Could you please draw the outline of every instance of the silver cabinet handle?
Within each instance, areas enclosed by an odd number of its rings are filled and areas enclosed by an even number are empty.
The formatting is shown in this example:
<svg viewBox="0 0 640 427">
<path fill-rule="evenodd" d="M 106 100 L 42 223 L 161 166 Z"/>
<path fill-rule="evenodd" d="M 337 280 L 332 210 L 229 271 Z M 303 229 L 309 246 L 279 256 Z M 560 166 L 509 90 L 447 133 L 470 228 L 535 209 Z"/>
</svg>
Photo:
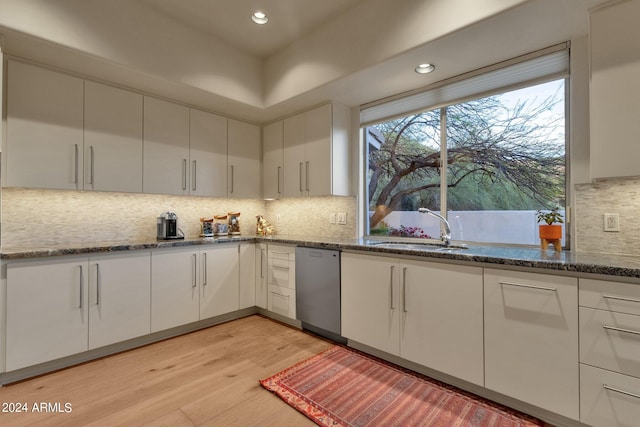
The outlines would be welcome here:
<svg viewBox="0 0 640 427">
<path fill-rule="evenodd" d="M 182 186 L 183 191 L 186 190 L 187 190 L 187 158 L 183 159 L 183 163 Z"/>
<path fill-rule="evenodd" d="M 193 166 L 192 177 L 192 190 L 195 191 L 196 191 L 197 187 L 197 161 L 195 160 L 192 161 Z"/>
<path fill-rule="evenodd" d="M 197 287 L 197 254 L 194 253 L 193 256 L 193 271 L 192 286 L 193 288 Z"/>
<path fill-rule="evenodd" d="M 611 391 L 628 396 L 640 399 L 640 395 L 613 387 L 610 386 L 606 384 L 603 384 L 603 388 L 607 390 Z"/>
<path fill-rule="evenodd" d="M 89 184 L 93 185 L 94 183 L 94 147 L 92 146 L 90 146 L 90 180 Z"/>
<path fill-rule="evenodd" d="M 309 191 L 309 161 L 307 161 L 305 167 L 305 179 L 306 191 Z"/>
<path fill-rule="evenodd" d="M 264 249 L 261 249 L 260 266 L 261 270 L 260 275 L 261 278 L 264 278 L 264 266 L 263 262 L 264 258 Z"/>
<path fill-rule="evenodd" d="M 407 267 L 403 268 L 402 290 L 402 296 L 403 312 L 407 314 L 408 311 L 406 307 L 406 275 Z"/>
<path fill-rule="evenodd" d="M 101 285 L 100 272 L 100 268 L 98 263 L 96 263 L 96 305 L 100 305 L 101 299 Z"/>
<path fill-rule="evenodd" d="M 301 161 L 299 164 L 299 191 L 301 192 L 303 191 L 302 180 L 303 171 L 302 173 L 303 166 L 303 164 Z"/>
<path fill-rule="evenodd" d="M 75 144 L 74 153 L 74 183 L 77 184 L 78 182 L 78 173 L 79 161 L 78 144 Z"/>
<path fill-rule="evenodd" d="M 203 268 L 203 286 L 206 286 L 207 284 L 207 254 L 206 252 L 202 254 Z"/>
<path fill-rule="evenodd" d="M 280 180 L 281 172 L 281 166 L 278 166 L 277 169 L 277 193 L 280 194 L 281 194 Z"/>
<path fill-rule="evenodd" d="M 393 310 L 395 309 L 394 299 L 393 286 L 393 282 L 394 272 L 395 266 L 391 266 L 390 269 L 390 309 Z"/>
<path fill-rule="evenodd" d="M 533 289 L 542 290 L 546 291 L 557 292 L 557 288 L 546 287 L 531 285 L 517 283 L 511 282 L 506 282 L 500 281 L 499 283 L 500 285 L 504 285 L 518 287 Z"/>
<path fill-rule="evenodd" d="M 79 296 L 80 294 L 79 308 L 82 309 L 83 307 L 83 266 L 81 265 L 79 265 L 80 272 L 79 281 Z"/>
<path fill-rule="evenodd" d="M 230 189 L 230 193 L 233 193 L 234 191 L 234 165 L 232 165 L 230 166 L 231 178 Z"/>
<path fill-rule="evenodd" d="M 620 328 L 604 324 L 603 327 L 604 329 L 609 330 L 626 333 L 637 335 L 640 335 L 640 331 L 637 331 L 628 329 Z"/>
<path fill-rule="evenodd" d="M 640 299 L 636 299 L 632 298 L 624 297 L 609 295 L 604 295 L 603 293 L 602 297 L 606 299 L 611 299 L 624 301 L 631 302 L 640 303 Z"/>
</svg>

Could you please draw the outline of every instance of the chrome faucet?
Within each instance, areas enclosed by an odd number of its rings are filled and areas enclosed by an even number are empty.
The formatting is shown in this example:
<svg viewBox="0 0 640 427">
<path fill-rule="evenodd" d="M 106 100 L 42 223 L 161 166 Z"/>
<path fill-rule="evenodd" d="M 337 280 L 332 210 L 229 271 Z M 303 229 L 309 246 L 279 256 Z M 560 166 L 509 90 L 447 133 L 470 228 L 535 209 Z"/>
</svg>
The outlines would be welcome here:
<svg viewBox="0 0 640 427">
<path fill-rule="evenodd" d="M 439 214 L 429 209 L 425 208 L 418 208 L 418 212 L 431 215 L 439 219 L 444 226 L 444 231 L 441 226 L 441 232 L 440 237 L 444 245 L 448 247 L 451 243 L 451 232 L 450 225 L 446 218 Z"/>
</svg>

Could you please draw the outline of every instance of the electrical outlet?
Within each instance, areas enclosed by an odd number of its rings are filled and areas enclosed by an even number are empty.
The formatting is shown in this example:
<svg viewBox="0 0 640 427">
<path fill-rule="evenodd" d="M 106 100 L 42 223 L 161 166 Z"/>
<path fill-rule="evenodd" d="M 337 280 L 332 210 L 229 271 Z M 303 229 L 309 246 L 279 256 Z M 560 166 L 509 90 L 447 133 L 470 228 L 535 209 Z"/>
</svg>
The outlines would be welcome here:
<svg viewBox="0 0 640 427">
<path fill-rule="evenodd" d="M 332 224 L 336 224 L 336 215 L 335 213 L 331 213 L 329 216 L 329 223 Z"/>
<path fill-rule="evenodd" d="M 276 216 L 276 221 L 277 223 L 281 222 L 281 216 L 282 215 L 278 214 Z"/>
<path fill-rule="evenodd" d="M 347 217 L 346 213 L 342 212 L 344 213 L 337 213 L 337 223 L 340 225 L 346 225 L 347 223 Z"/>
<path fill-rule="evenodd" d="M 604 231 L 607 232 L 618 232 L 620 231 L 619 220 L 619 214 L 615 213 L 605 213 L 604 216 Z"/>
</svg>

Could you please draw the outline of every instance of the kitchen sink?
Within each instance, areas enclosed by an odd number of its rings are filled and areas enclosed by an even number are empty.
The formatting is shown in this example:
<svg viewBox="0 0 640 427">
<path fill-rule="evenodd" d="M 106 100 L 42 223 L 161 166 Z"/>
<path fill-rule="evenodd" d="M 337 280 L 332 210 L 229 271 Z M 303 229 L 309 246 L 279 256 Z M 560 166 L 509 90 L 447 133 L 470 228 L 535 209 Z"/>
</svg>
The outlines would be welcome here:
<svg viewBox="0 0 640 427">
<path fill-rule="evenodd" d="M 448 246 L 443 245 L 445 244 L 431 243 L 422 243 L 388 242 L 376 242 L 371 245 L 392 249 L 419 250 L 425 251 L 440 252 L 451 252 L 462 249 L 466 249 L 469 247 L 465 244 L 459 243 L 453 243 Z"/>
</svg>

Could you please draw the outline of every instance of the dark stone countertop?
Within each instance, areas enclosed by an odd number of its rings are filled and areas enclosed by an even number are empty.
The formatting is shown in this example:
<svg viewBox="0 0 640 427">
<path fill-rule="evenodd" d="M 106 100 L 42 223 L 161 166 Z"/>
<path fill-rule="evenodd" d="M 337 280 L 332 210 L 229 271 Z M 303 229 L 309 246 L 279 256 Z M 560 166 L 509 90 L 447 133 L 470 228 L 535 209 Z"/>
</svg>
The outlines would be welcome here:
<svg viewBox="0 0 640 427">
<path fill-rule="evenodd" d="M 608 254 L 593 254 L 570 251 L 557 252 L 552 249 L 545 251 L 531 247 L 522 247 L 470 244 L 467 249 L 441 249 L 437 246 L 427 245 L 423 248 L 387 248 L 379 245 L 380 240 L 364 239 L 347 239 L 281 235 L 269 237 L 247 235 L 242 236 L 207 238 L 189 238 L 182 240 L 130 242 L 100 242 L 80 244 L 65 244 L 45 246 L 13 247 L 2 247 L 0 258 L 6 260 L 12 260 L 56 256 L 114 252 L 132 250 L 167 248 L 195 245 L 208 245 L 238 242 L 261 242 L 353 251 L 365 251 L 373 254 L 406 255 L 428 259 L 494 264 L 498 266 L 509 266 L 601 275 L 616 276 L 623 278 L 640 278 L 640 257 Z"/>
</svg>

